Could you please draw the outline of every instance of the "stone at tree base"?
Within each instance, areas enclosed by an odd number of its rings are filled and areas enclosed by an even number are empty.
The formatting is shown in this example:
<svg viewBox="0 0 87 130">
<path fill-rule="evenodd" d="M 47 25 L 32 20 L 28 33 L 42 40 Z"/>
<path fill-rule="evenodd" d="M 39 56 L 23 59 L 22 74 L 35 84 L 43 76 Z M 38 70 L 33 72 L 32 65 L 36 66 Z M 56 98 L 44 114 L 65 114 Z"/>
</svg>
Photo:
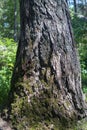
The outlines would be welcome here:
<svg viewBox="0 0 87 130">
<path fill-rule="evenodd" d="M 5 121 L 1 118 L 0 119 L 0 130 L 12 130 L 7 122 Z"/>
</svg>

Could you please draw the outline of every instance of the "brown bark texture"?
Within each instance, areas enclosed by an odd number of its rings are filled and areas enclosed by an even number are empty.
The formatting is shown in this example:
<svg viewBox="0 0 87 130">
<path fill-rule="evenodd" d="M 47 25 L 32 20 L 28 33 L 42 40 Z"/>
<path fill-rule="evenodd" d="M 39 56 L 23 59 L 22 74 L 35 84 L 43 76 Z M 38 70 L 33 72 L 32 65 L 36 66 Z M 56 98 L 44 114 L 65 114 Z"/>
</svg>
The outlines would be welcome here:
<svg viewBox="0 0 87 130">
<path fill-rule="evenodd" d="M 71 24 L 70 17 L 67 5 L 64 0 L 20 0 L 21 29 L 20 40 L 19 42 L 15 66 L 12 78 L 10 96 L 10 118 L 15 126 L 16 126 L 18 130 L 23 129 L 27 129 L 26 126 L 29 127 L 36 122 L 44 121 L 48 120 L 57 119 L 64 124 L 66 121 L 66 125 L 71 121 L 81 117 L 85 116 L 85 111 L 82 91 L 81 86 L 80 66 L 73 36 Z M 17 124 L 21 124 L 22 122 L 22 127 Z"/>
</svg>

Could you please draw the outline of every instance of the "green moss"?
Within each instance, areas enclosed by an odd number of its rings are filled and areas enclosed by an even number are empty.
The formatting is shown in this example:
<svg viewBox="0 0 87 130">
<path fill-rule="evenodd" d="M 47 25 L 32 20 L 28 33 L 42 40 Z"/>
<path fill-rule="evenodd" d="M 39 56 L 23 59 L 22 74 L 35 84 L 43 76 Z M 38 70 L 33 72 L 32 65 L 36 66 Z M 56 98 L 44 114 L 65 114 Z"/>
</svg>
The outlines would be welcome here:
<svg viewBox="0 0 87 130">
<path fill-rule="evenodd" d="M 49 85 L 43 80 L 41 80 L 41 82 L 44 86 L 45 87 L 49 87 Z"/>
<path fill-rule="evenodd" d="M 16 86 L 20 93 L 18 93 L 18 91 L 15 93 L 14 94 L 15 99 L 13 103 L 12 104 L 11 118 L 12 124 L 15 129 L 16 126 L 17 130 L 23 129 L 21 130 L 25 130 L 26 129 L 25 126 L 31 130 L 37 129 L 38 130 L 50 130 L 50 127 L 52 123 L 54 126 L 54 130 L 66 130 L 62 128 L 64 127 L 63 126 L 67 128 L 67 125 L 69 128 L 68 122 L 70 122 L 71 124 L 70 118 L 67 118 L 68 115 L 66 111 L 65 112 L 65 108 L 66 105 L 67 108 L 70 104 L 67 99 L 65 102 L 65 105 L 61 105 L 61 100 L 60 100 L 62 95 L 60 91 L 58 91 L 54 85 L 53 89 L 52 90 L 52 85 L 49 81 L 49 83 L 47 83 L 43 80 L 40 81 L 41 84 L 43 88 L 41 89 L 40 89 L 39 93 L 34 93 L 32 89 L 32 83 L 30 79 L 25 81 L 24 81 L 17 84 L 17 86 Z M 34 87 L 38 88 L 41 86 L 38 84 L 34 84 Z M 47 122 L 44 124 L 48 124 L 46 125 L 42 125 L 45 120 Z M 57 93 L 57 97 L 56 98 L 55 93 Z M 59 119 L 59 115 L 57 114 L 60 114 L 60 121 Z M 30 101 L 27 99 L 30 98 Z M 55 112 L 55 116 L 54 118 L 54 114 Z M 28 96 L 33 95 L 30 97 Z"/>
<path fill-rule="evenodd" d="M 20 90 L 23 89 L 23 92 L 25 90 L 32 94 L 33 93 L 32 88 L 30 85 L 30 81 L 27 79 L 26 81 L 17 83 L 16 86 L 17 88 L 18 86 Z"/>
<path fill-rule="evenodd" d="M 61 124 L 60 121 L 58 118 L 53 118 L 52 116 L 52 112 L 51 114 L 52 109 L 50 105 L 50 98 L 45 98 L 47 97 L 41 98 L 41 102 L 38 98 L 34 97 L 32 98 L 32 102 L 30 103 L 27 102 L 27 96 L 24 100 L 24 98 L 22 98 L 18 100 L 12 104 L 12 121 L 13 121 L 12 123 L 14 127 L 16 126 L 18 130 L 22 129 L 23 130 L 25 129 L 25 125 L 30 130 L 52 130 L 48 128 L 51 128 L 49 127 L 53 125 L 54 130 L 68 130 L 67 125 L 67 121 L 63 118 L 61 118 Z M 64 109 L 63 107 L 60 107 L 60 111 Z M 44 126 L 43 124 L 44 121 Z M 63 127 L 64 125 L 64 129 Z"/>
</svg>

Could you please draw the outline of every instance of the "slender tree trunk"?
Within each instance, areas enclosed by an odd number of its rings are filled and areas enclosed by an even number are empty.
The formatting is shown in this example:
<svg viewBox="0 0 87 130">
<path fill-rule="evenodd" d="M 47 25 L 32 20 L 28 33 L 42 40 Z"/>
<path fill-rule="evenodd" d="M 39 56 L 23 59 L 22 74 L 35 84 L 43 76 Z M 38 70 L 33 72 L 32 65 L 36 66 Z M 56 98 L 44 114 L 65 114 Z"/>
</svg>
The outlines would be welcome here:
<svg viewBox="0 0 87 130">
<path fill-rule="evenodd" d="M 20 11 L 19 6 L 19 0 L 14 0 L 14 39 L 17 43 L 19 39 L 20 29 L 20 16 L 19 9 Z"/>
<path fill-rule="evenodd" d="M 20 0 L 21 27 L 21 32 L 19 44 L 17 54 L 15 66 L 12 78 L 10 96 L 10 118 L 17 130 L 23 129 L 26 130 L 36 123 L 45 121 L 49 120 L 56 121 L 56 125 L 58 122 L 58 120 L 63 123 L 64 127 L 66 122 L 66 126 L 71 122 L 79 117 L 85 116 L 84 104 L 81 86 L 80 71 L 80 67 L 77 52 L 74 41 L 72 31 L 69 12 L 68 13 L 66 1 L 62 0 L 42 0 L 44 1 L 38 0 Z"/>
<path fill-rule="evenodd" d="M 76 0 L 74 0 L 74 12 L 77 13 L 77 5 Z"/>
<path fill-rule="evenodd" d="M 14 0 L 14 40 L 17 41 L 17 7 L 16 0 Z"/>
</svg>

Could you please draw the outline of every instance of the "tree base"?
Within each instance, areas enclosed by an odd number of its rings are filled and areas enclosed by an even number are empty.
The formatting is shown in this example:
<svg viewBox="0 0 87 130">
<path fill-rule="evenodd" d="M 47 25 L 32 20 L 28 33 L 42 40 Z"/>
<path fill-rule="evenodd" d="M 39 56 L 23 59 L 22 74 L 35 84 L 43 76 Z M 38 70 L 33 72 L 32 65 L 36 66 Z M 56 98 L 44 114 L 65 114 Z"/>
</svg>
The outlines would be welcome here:
<svg viewBox="0 0 87 130">
<path fill-rule="evenodd" d="M 64 130 L 76 123 L 78 117 L 81 117 L 81 114 L 77 113 L 77 111 L 75 110 L 73 102 L 72 101 L 71 103 L 72 99 L 70 99 L 70 95 L 67 94 L 65 98 L 63 92 L 64 91 L 59 90 L 55 85 L 53 88 L 52 81 L 51 79 L 51 84 L 47 84 L 46 82 L 42 81 L 40 82 L 41 86 L 40 86 L 36 84 L 32 87 L 37 87 L 35 88 L 30 87 L 30 81 L 27 80 L 25 83 L 24 81 L 16 85 L 20 86 L 19 89 L 20 95 L 18 94 L 18 90 L 15 94 L 14 92 L 14 101 L 12 101 L 10 115 L 10 120 L 14 129 L 20 130 L 27 130 L 31 128 L 34 129 L 33 127 L 40 127 L 41 128 L 40 130 L 43 130 L 43 127 L 48 127 L 48 128 L 52 126 L 55 128 L 52 128 L 56 130 L 56 126 L 58 130 L 58 126 L 59 128 L 59 130 L 63 130 L 63 126 L 64 126 Z M 44 125 L 42 124 L 46 122 L 46 124 Z M 37 88 L 37 91 L 34 91 L 34 89 L 36 90 Z M 82 115 L 83 117 L 83 112 Z M 38 128 L 38 130 L 40 129 Z M 47 126 L 46 125 L 47 123 Z"/>
</svg>

